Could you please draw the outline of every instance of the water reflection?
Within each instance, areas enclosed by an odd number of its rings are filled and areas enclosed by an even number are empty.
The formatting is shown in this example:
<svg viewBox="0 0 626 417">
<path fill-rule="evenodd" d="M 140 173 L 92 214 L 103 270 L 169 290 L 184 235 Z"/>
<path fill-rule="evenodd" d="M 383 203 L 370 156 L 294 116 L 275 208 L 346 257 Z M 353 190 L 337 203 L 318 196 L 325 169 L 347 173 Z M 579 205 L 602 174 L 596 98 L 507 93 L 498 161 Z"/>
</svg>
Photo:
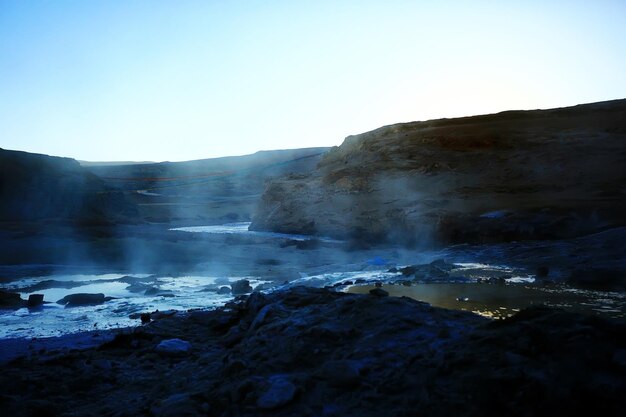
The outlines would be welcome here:
<svg viewBox="0 0 626 417">
<path fill-rule="evenodd" d="M 563 308 L 570 311 L 597 314 L 607 317 L 620 318 L 626 318 L 626 295 L 615 292 L 604 292 L 583 290 L 560 286 L 549 288 L 515 284 L 509 285 L 476 284 L 472 283 L 465 284 L 430 283 L 407 286 L 399 285 L 384 285 L 383 289 L 393 296 L 403 296 L 426 302 L 434 306 L 469 311 L 488 317 L 498 319 L 509 317 L 521 309 L 536 305 L 544 305 Z M 345 290 L 350 293 L 367 294 L 375 285 L 358 285 L 349 287 Z"/>
</svg>

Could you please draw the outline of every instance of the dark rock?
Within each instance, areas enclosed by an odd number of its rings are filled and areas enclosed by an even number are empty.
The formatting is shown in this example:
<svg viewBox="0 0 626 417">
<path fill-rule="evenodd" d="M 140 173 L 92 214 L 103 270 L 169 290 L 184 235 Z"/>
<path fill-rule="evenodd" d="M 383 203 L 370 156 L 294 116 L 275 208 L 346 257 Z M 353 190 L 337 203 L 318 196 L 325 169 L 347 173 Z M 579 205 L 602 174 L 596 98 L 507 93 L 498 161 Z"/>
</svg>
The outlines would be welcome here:
<svg viewBox="0 0 626 417">
<path fill-rule="evenodd" d="M 217 294 L 223 295 L 232 293 L 231 292 L 231 288 L 227 286 L 222 286 L 217 290 Z"/>
<path fill-rule="evenodd" d="M 184 393 L 172 395 L 166 398 L 157 405 L 152 408 L 152 414 L 156 417 L 194 417 L 200 415 L 199 410 L 196 404 L 189 394 Z"/>
<path fill-rule="evenodd" d="M 535 273 L 536 278 L 543 279 L 547 278 L 549 274 L 550 270 L 548 266 L 540 266 L 536 268 Z"/>
<path fill-rule="evenodd" d="M 399 270 L 395 267 L 393 267 L 387 270 L 389 271 L 386 272 L 393 273 L 397 273 L 398 271 Z"/>
<path fill-rule="evenodd" d="M 0 289 L 0 308 L 11 309 L 15 309 L 23 307 L 24 303 L 24 300 L 22 300 L 20 294 L 8 292 Z"/>
<path fill-rule="evenodd" d="M 281 264 L 281 261 L 280 261 L 276 259 L 257 259 L 256 262 L 257 266 L 258 265 L 277 266 Z"/>
<path fill-rule="evenodd" d="M 140 319 L 142 324 L 146 324 L 150 322 L 151 320 L 151 314 L 149 313 L 143 313 L 140 315 Z"/>
<path fill-rule="evenodd" d="M 176 315 L 179 312 L 175 310 L 168 310 L 162 311 L 156 310 L 155 312 L 151 313 L 151 319 L 154 320 L 158 320 L 171 317 Z"/>
<path fill-rule="evenodd" d="M 307 240 L 302 240 L 296 241 L 295 245 L 297 249 L 304 250 L 311 250 L 318 249 L 321 245 L 321 241 L 318 239 L 305 239 Z"/>
<path fill-rule="evenodd" d="M 298 241 L 293 239 L 286 239 L 282 241 L 281 241 L 279 245 L 279 247 L 284 248 L 296 245 Z"/>
<path fill-rule="evenodd" d="M 352 387 L 359 384 L 363 367 L 361 362 L 353 360 L 336 360 L 327 362 L 323 365 L 319 373 L 319 376 L 326 380 L 330 385 L 347 388 Z"/>
<path fill-rule="evenodd" d="M 414 275 L 417 271 L 419 269 L 415 266 L 408 266 L 399 269 L 399 272 L 401 272 L 403 276 L 409 276 Z"/>
<path fill-rule="evenodd" d="M 239 280 L 231 284 L 231 290 L 233 295 L 238 295 L 245 294 L 249 293 L 253 291 L 253 289 L 250 284 L 249 280 L 243 279 L 244 280 Z"/>
<path fill-rule="evenodd" d="M 77 293 L 75 294 L 71 294 L 64 297 L 56 303 L 64 305 L 67 307 L 69 307 L 95 305 L 103 304 L 106 300 L 104 294 L 100 293 L 95 294 L 85 293 Z"/>
<path fill-rule="evenodd" d="M 455 268 L 456 267 L 454 264 L 446 262 L 444 259 L 438 259 L 436 260 L 431 262 L 430 265 L 439 269 L 443 271 L 448 272 Z"/>
<path fill-rule="evenodd" d="M 369 291 L 369 295 L 370 294 L 377 297 L 386 297 L 390 294 L 389 293 L 381 288 L 374 288 Z"/>
<path fill-rule="evenodd" d="M 266 381 L 267 386 L 259 396 L 256 404 L 258 408 L 269 410 L 278 408 L 284 406 L 293 400 L 297 391 L 296 387 L 289 379 L 289 378 L 283 375 L 274 375 Z"/>
<path fill-rule="evenodd" d="M 191 349 L 191 343 L 177 338 L 161 341 L 156 347 L 156 352 L 162 355 L 167 356 L 184 356 L 190 353 Z"/>
<path fill-rule="evenodd" d="M 44 295 L 42 294 L 31 294 L 28 299 L 27 306 L 30 308 L 38 307 L 42 305 L 43 305 Z"/>
</svg>

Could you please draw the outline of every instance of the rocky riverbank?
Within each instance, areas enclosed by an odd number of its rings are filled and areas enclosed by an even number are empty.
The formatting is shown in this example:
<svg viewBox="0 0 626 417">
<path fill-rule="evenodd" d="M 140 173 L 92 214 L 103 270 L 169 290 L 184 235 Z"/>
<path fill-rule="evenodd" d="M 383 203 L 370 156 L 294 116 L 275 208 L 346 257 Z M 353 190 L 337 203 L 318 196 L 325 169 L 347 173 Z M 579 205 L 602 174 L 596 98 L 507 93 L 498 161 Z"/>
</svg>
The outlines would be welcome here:
<svg viewBox="0 0 626 417">
<path fill-rule="evenodd" d="M 77 338 L 55 339 L 17 343 L 5 340 L 0 344 L 5 359 L 17 349 L 28 355 L 3 363 L 0 374 L 0 408 L 11 416 L 48 415 L 184 416 L 189 415 L 238 416 L 371 416 L 450 415 L 473 416 L 506 415 L 564 415 L 583 412 L 606 416 L 621 415 L 626 403 L 623 394 L 626 384 L 626 324 L 544 308 L 525 310 L 507 320 L 493 322 L 470 313 L 440 309 L 405 298 L 387 297 L 381 290 L 365 295 L 338 293 L 330 290 L 298 287 L 269 294 L 254 293 L 213 311 L 195 311 L 170 315 L 151 315 L 149 324 L 130 330 L 83 336 L 93 338 L 92 348 L 69 343 Z"/>
</svg>

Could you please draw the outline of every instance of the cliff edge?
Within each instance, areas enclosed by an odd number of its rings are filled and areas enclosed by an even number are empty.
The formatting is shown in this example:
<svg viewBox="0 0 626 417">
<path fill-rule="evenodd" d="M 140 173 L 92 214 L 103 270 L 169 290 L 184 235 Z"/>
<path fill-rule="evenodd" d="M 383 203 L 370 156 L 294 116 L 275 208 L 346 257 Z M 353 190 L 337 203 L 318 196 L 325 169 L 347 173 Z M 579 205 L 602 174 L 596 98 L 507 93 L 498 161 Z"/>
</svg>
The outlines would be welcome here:
<svg viewBox="0 0 626 417">
<path fill-rule="evenodd" d="M 626 224 L 626 130 L 626 99 L 547 110 L 510 111 L 489 115 L 398 124 L 383 127 L 367 133 L 347 137 L 341 146 L 331 149 L 320 161 L 316 171 L 310 174 L 285 176 L 268 183 L 253 219 L 251 229 L 293 233 L 309 233 L 351 240 L 368 244 L 386 242 L 408 244 L 508 241 L 512 240 L 570 238 Z"/>
</svg>

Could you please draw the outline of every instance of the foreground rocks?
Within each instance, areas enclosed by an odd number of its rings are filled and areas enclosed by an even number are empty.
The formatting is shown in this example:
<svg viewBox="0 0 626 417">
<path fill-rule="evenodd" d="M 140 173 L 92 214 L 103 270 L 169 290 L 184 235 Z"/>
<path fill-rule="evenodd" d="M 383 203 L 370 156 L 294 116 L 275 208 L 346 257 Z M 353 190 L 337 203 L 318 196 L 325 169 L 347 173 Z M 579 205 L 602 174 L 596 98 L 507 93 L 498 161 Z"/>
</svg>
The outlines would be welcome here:
<svg viewBox="0 0 626 417">
<path fill-rule="evenodd" d="M 0 408 L 8 415 L 98 415 L 321 416 L 414 416 L 564 415 L 585 412 L 604 416 L 621 415 L 626 403 L 623 393 L 626 388 L 626 325 L 539 307 L 523 311 L 510 319 L 495 323 L 469 313 L 438 309 L 409 299 L 338 293 L 323 289 L 296 288 L 267 295 L 254 293 L 215 311 L 197 311 L 164 317 L 136 329 L 120 332 L 114 339 L 93 349 L 51 352 L 31 352 L 31 357 L 14 360 L 0 367 Z M 173 355 L 159 353 L 159 345 L 182 347 Z"/>
</svg>

